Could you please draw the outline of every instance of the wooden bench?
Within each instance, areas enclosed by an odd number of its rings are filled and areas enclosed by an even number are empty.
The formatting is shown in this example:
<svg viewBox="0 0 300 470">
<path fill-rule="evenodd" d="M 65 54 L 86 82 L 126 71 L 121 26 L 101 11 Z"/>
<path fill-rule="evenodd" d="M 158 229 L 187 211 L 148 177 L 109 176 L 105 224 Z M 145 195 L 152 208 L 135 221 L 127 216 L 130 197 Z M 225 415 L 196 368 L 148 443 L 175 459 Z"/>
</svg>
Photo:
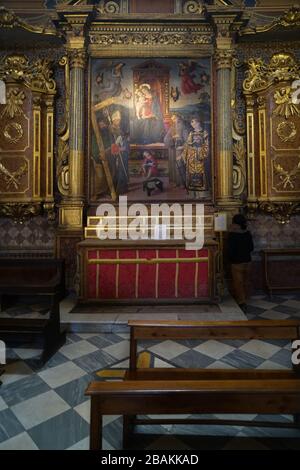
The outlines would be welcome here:
<svg viewBox="0 0 300 470">
<path fill-rule="evenodd" d="M 280 292 L 291 291 L 299 291 L 300 287 L 300 248 L 269 248 L 261 251 L 262 259 L 262 267 L 265 289 L 271 298 L 274 291 Z M 289 257 L 291 262 L 297 260 L 298 265 L 298 269 L 290 269 L 291 275 L 289 276 L 281 276 L 276 275 L 281 269 L 275 269 L 275 274 L 272 279 L 272 261 L 280 260 L 281 258 L 285 259 L 285 263 L 288 263 L 287 257 Z M 294 281 L 290 285 L 285 283 L 290 280 Z"/>
<path fill-rule="evenodd" d="M 49 313 L 46 318 L 22 318 L 22 314 L 17 317 L 10 317 L 0 316 L 0 338 L 8 344 L 12 341 L 25 340 L 33 337 L 37 335 L 41 335 L 43 339 L 43 351 L 40 362 L 44 363 L 65 343 L 66 335 L 60 328 L 60 316 L 59 303 L 65 294 L 64 273 L 64 264 L 62 260 L 54 259 L 0 259 L 0 284 L 1 312 L 5 309 L 7 296 L 41 296 L 50 300 Z"/>
<path fill-rule="evenodd" d="M 163 321 L 128 321 L 131 330 L 130 343 L 130 366 L 125 375 L 125 381 L 116 383 L 92 382 L 85 393 L 91 397 L 91 431 L 90 444 L 92 449 L 99 449 L 103 414 L 123 414 L 123 444 L 126 448 L 130 442 L 135 424 L 225 424 L 282 427 L 300 427 L 300 382 L 299 365 L 292 370 L 222 369 L 158 368 L 137 369 L 137 344 L 138 340 L 189 339 L 282 339 L 295 340 L 300 338 L 300 321 L 282 321 L 260 320 L 258 321 L 208 322 Z M 247 414 L 251 413 L 266 414 L 294 414 L 294 423 L 281 423 L 260 421 L 201 419 L 137 419 L 136 414 L 185 414 L 204 414 L 208 413 Z"/>
</svg>

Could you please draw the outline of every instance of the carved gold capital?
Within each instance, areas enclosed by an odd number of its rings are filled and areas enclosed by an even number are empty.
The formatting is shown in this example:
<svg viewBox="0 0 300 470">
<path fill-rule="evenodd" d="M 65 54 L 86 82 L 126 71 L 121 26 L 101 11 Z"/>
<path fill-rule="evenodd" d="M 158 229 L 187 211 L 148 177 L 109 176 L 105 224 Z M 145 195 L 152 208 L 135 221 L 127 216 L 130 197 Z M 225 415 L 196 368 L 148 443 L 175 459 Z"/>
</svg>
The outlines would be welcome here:
<svg viewBox="0 0 300 470">
<path fill-rule="evenodd" d="M 87 56 L 85 49 L 72 49 L 68 50 L 68 56 L 69 60 L 70 68 L 80 68 L 84 69 L 86 64 Z"/>
<path fill-rule="evenodd" d="M 217 69 L 231 69 L 234 55 L 234 53 L 233 49 L 217 49 L 215 52 L 214 57 L 217 67 Z"/>
</svg>

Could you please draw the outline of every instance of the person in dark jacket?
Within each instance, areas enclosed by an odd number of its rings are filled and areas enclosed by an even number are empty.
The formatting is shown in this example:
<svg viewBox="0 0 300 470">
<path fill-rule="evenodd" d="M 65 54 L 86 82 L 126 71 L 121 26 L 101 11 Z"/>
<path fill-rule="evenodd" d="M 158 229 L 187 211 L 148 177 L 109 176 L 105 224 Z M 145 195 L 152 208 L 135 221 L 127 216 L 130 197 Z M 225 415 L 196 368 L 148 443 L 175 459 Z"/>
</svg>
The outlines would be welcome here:
<svg viewBox="0 0 300 470">
<path fill-rule="evenodd" d="M 254 249 L 252 236 L 249 230 L 247 230 L 247 222 L 245 218 L 242 214 L 236 214 L 232 220 L 232 226 L 229 233 L 228 242 L 229 261 L 231 264 L 232 278 L 233 282 L 234 294 L 236 300 L 242 310 L 246 310 L 246 304 L 249 281 L 251 265 L 251 253 Z"/>
</svg>

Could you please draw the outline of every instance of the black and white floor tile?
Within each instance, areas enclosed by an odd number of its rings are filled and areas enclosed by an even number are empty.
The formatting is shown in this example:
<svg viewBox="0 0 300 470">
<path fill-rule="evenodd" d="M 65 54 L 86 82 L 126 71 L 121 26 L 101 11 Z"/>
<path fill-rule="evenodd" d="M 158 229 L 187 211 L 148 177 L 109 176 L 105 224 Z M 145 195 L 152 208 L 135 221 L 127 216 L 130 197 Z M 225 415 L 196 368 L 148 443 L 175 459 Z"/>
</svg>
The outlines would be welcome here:
<svg viewBox="0 0 300 470">
<path fill-rule="evenodd" d="M 26 346 L 9 348 L 7 352 L 7 364 L 2 378 L 3 384 L 0 388 L 0 450 L 35 449 L 87 449 L 89 444 L 89 399 L 83 394 L 90 380 L 104 380 L 96 373 L 104 369 L 126 368 L 128 364 L 129 350 L 128 333 L 79 333 L 68 334 L 67 342 L 43 368 L 39 369 L 37 359 L 41 350 Z M 285 341 L 214 341 L 168 341 L 143 343 L 141 349 L 150 352 L 152 363 L 157 366 L 171 367 L 240 368 L 244 367 L 285 369 L 291 367 L 290 345 Z M 211 425 L 180 426 L 176 425 L 164 426 L 139 427 L 140 435 L 136 441 L 139 448 L 168 450 L 175 449 L 226 449 L 300 449 L 300 429 L 270 428 Z M 300 319 L 300 295 L 274 296 L 271 300 L 264 295 L 255 295 L 250 301 L 246 315 L 248 319 Z M 104 449 L 121 449 L 121 417 L 115 416 L 105 416 Z M 280 416 L 276 419 L 287 423 L 293 418 L 289 416 Z M 250 415 L 246 418 L 254 422 L 263 417 L 255 415 Z"/>
</svg>

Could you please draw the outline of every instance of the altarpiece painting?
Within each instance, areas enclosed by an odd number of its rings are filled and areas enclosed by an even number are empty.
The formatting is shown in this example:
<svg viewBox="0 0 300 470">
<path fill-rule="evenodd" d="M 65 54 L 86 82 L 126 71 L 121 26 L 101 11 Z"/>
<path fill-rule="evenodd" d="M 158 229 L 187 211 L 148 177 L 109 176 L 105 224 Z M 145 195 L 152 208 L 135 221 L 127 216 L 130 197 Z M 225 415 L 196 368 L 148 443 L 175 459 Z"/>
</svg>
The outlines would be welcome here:
<svg viewBox="0 0 300 470">
<path fill-rule="evenodd" d="M 197 199 L 210 200 L 211 194 L 211 59 L 192 60 L 180 58 L 136 59 L 95 59 L 91 60 L 90 73 L 90 109 L 91 115 L 90 138 L 90 200 L 95 202 L 105 199 L 116 200 L 120 194 L 127 195 L 130 200 L 174 200 Z"/>
</svg>

